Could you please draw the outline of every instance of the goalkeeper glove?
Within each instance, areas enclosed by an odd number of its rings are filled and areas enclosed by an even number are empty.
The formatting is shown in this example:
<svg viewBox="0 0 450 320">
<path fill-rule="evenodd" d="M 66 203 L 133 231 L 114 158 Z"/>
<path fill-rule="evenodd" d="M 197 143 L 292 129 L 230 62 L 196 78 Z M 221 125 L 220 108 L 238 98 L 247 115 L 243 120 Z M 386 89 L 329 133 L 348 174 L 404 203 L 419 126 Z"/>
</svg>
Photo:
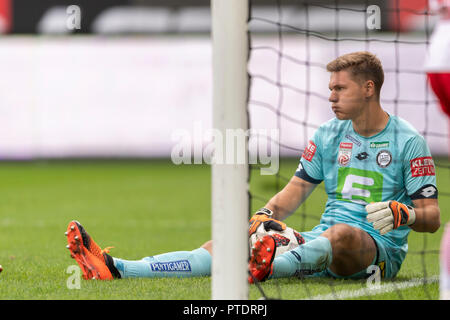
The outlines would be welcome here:
<svg viewBox="0 0 450 320">
<path fill-rule="evenodd" d="M 252 217 L 249 222 L 249 236 L 253 234 L 262 223 L 266 231 L 273 230 L 280 231 L 280 232 L 286 229 L 286 224 L 278 220 L 271 218 L 273 212 L 267 208 L 263 208 L 256 212 Z"/>
<path fill-rule="evenodd" d="M 378 202 L 369 204 L 365 207 L 367 212 L 367 220 L 372 223 L 374 228 L 380 231 L 380 234 L 383 235 L 392 230 L 400 227 L 401 226 L 414 224 L 416 217 L 414 209 L 410 206 L 401 203 L 396 201 L 387 201 L 385 202 Z"/>
</svg>

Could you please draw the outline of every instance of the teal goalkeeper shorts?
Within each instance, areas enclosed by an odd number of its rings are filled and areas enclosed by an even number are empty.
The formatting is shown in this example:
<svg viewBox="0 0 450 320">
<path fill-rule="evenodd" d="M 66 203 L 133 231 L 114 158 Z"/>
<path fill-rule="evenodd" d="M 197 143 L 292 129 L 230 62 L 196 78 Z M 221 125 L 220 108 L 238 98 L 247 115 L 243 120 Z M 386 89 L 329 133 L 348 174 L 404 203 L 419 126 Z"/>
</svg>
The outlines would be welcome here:
<svg viewBox="0 0 450 320">
<path fill-rule="evenodd" d="M 407 253 L 397 248 L 393 248 L 387 244 L 379 234 L 373 234 L 367 233 L 374 239 L 377 249 L 377 253 L 372 264 L 379 267 L 382 279 L 391 279 L 395 277 L 400 269 L 401 265 Z M 368 268 L 350 276 L 343 277 L 335 274 L 328 269 L 324 270 L 324 271 L 313 274 L 312 277 L 332 277 L 340 279 L 346 278 L 347 279 L 365 279 L 371 276 L 375 272 L 373 268 Z M 304 238 L 306 242 L 313 240 L 327 230 L 330 226 L 326 224 L 320 224 L 309 231 L 300 233 Z M 350 226 L 357 227 L 356 225 L 349 224 Z"/>
</svg>

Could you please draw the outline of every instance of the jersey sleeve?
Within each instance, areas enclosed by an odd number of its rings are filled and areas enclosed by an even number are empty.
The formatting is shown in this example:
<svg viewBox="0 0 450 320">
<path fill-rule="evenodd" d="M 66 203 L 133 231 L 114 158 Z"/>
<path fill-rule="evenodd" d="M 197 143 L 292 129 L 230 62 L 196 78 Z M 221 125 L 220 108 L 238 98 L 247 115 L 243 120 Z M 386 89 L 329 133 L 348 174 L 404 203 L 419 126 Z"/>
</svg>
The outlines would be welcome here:
<svg viewBox="0 0 450 320">
<path fill-rule="evenodd" d="M 310 140 L 301 157 L 299 165 L 294 175 L 313 184 L 320 184 L 324 179 L 323 175 L 322 160 L 322 146 L 320 136 L 320 129 L 316 131 L 316 132 L 311 140 Z"/>
<path fill-rule="evenodd" d="M 415 136 L 408 141 L 405 146 L 405 154 L 403 160 L 403 168 L 405 184 L 408 196 L 413 200 L 415 199 L 430 198 L 437 198 L 435 167 L 431 154 L 425 139 L 421 136 Z"/>
</svg>

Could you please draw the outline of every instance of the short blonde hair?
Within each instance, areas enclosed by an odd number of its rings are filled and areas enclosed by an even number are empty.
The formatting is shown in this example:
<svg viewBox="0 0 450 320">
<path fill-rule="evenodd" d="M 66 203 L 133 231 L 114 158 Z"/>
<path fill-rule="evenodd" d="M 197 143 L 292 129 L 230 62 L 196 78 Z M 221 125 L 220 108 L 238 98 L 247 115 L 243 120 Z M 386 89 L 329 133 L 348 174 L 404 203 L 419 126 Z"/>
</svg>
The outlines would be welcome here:
<svg viewBox="0 0 450 320">
<path fill-rule="evenodd" d="M 339 57 L 327 64 L 327 71 L 332 72 L 338 72 L 344 70 L 348 70 L 353 77 L 357 80 L 362 81 L 372 80 L 374 83 L 376 92 L 379 98 L 384 79 L 384 73 L 381 62 L 374 54 L 366 51 L 359 51 L 361 52 L 356 52 L 345 54 Z"/>
</svg>

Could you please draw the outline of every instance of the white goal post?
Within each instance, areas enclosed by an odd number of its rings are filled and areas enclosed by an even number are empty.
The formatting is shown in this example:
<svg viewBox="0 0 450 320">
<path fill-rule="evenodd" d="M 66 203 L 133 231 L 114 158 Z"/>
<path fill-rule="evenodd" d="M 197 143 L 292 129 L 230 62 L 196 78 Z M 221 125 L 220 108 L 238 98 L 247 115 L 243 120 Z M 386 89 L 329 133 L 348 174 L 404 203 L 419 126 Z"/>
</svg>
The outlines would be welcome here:
<svg viewBox="0 0 450 320">
<path fill-rule="evenodd" d="M 223 139 L 223 154 L 232 152 L 236 155 L 245 151 L 245 159 L 244 163 L 236 161 L 232 163 L 212 164 L 212 231 L 213 249 L 211 289 L 212 300 L 248 300 L 247 266 L 248 262 L 248 210 L 249 206 L 248 165 L 248 140 L 245 141 L 245 150 L 238 150 L 242 145 L 234 142 L 232 150 L 225 148 L 227 136 L 226 131 L 239 129 L 247 132 L 248 126 L 247 112 L 248 86 L 247 62 L 248 56 L 248 0 L 211 0 L 213 69 L 213 128 L 221 132 Z"/>
</svg>

